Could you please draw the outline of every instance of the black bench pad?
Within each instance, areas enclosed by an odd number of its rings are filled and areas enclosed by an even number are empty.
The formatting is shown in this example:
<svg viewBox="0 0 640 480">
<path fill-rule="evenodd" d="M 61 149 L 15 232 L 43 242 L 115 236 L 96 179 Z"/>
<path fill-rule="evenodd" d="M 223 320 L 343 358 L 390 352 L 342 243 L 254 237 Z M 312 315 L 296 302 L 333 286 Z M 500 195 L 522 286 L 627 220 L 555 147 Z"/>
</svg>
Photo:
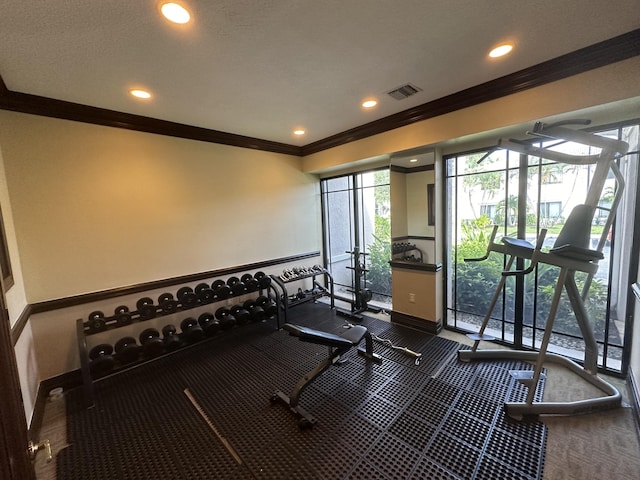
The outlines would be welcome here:
<svg viewBox="0 0 640 480">
<path fill-rule="evenodd" d="M 302 341 L 324 345 L 337 348 L 352 347 L 360 342 L 367 331 L 366 327 L 358 325 L 352 327 L 346 330 L 342 335 L 338 335 L 297 325 L 287 323 L 283 325 L 283 329 L 289 332 L 291 336 L 296 336 Z"/>
</svg>

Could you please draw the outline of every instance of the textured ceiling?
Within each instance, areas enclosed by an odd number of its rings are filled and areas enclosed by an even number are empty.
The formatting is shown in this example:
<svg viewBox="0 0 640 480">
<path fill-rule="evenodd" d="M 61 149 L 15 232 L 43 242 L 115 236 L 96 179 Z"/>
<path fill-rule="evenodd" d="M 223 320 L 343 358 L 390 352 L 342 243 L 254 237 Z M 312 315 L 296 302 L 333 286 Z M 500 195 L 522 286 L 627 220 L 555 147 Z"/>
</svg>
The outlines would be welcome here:
<svg viewBox="0 0 640 480">
<path fill-rule="evenodd" d="M 184 27 L 167 23 L 160 15 L 157 0 L 1 0 L 0 5 L 0 75 L 9 90 L 170 121 L 282 143 L 301 146 L 497 78 L 639 28 L 638 0 L 520 0 L 181 0 L 191 12 L 194 20 Z M 423 90 L 405 100 L 395 100 L 384 93 L 409 81 Z M 488 60 L 488 49 L 506 40 L 516 43 L 515 52 L 500 60 Z M 155 95 L 151 101 L 137 101 L 126 93 L 134 86 L 149 88 Z M 373 96 L 380 100 L 378 107 L 368 112 L 359 107 L 363 98 Z M 291 134 L 295 127 L 303 127 L 308 133 L 300 139 Z"/>
</svg>

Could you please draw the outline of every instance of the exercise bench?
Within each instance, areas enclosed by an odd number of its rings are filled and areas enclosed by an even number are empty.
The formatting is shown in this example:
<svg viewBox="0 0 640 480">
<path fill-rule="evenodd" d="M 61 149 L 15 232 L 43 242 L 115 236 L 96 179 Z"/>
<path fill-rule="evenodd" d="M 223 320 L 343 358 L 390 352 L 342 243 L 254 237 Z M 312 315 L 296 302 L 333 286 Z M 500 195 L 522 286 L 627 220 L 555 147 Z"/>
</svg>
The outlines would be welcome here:
<svg viewBox="0 0 640 480">
<path fill-rule="evenodd" d="M 328 357 L 300 379 L 289 395 L 277 390 L 271 397 L 271 403 L 282 403 L 289 407 L 290 411 L 298 418 L 298 424 L 301 429 L 313 427 L 318 421 L 299 405 L 300 396 L 305 389 L 319 376 L 326 370 L 333 365 L 344 361 L 341 357 L 353 347 L 358 347 L 358 353 L 366 358 L 379 364 L 383 361 L 381 356 L 373 352 L 373 343 L 371 335 L 366 327 L 359 325 L 352 326 L 339 335 L 293 324 L 285 323 L 282 327 L 292 336 L 298 337 L 300 341 L 308 342 L 327 346 L 329 351 Z M 365 347 L 358 346 L 364 337 Z"/>
</svg>

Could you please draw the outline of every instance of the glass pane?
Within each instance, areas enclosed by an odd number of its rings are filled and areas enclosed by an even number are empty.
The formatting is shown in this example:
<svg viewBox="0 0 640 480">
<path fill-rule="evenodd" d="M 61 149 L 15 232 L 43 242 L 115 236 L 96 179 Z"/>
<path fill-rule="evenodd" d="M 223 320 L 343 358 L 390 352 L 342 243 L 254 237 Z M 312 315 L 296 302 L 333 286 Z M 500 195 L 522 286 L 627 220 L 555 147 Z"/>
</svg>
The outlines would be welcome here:
<svg viewBox="0 0 640 480">
<path fill-rule="evenodd" d="M 389 262 L 390 256 L 390 216 L 389 169 L 379 170 L 323 180 L 325 221 L 325 229 L 328 263 L 328 268 L 334 279 L 336 296 L 352 299 L 355 278 L 352 269 L 353 257 L 351 253 L 357 244 L 366 254 L 364 263 L 368 271 L 360 286 L 371 290 L 375 294 L 372 302 L 381 308 L 391 308 L 391 278 Z M 357 202 L 354 206 L 354 197 Z"/>
<path fill-rule="evenodd" d="M 449 274 L 455 292 L 450 306 L 456 309 L 455 319 L 456 327 L 476 332 L 491 306 L 492 298 L 501 278 L 501 273 L 504 268 L 504 255 L 493 253 L 484 261 L 467 261 L 484 256 L 489 243 L 494 224 L 500 224 L 499 235 L 503 235 L 506 228 L 517 228 L 517 197 L 509 198 L 508 191 L 517 192 L 517 170 L 495 170 L 499 166 L 506 166 L 506 153 L 494 152 L 478 166 L 476 161 L 483 156 L 482 152 L 449 159 L 448 171 L 467 171 L 466 175 L 448 181 L 449 189 L 454 188 L 451 203 L 448 241 L 451 246 L 451 254 Z M 510 278 L 506 282 L 492 311 L 488 329 L 499 338 L 513 341 L 513 327 L 505 328 L 504 319 L 514 316 L 514 280 Z M 463 168 L 455 168 L 457 162 Z M 485 161 L 489 166 L 482 167 Z"/>
<path fill-rule="evenodd" d="M 380 186 L 363 189 L 363 217 L 367 220 L 364 225 L 363 231 L 365 250 L 368 254 L 366 258 L 366 265 L 368 270 L 366 278 L 368 287 L 374 294 L 374 301 L 383 302 L 387 307 L 391 306 L 389 298 L 382 298 L 391 296 L 391 271 L 389 263 L 391 256 L 391 227 L 390 204 L 390 188 L 388 182 L 388 170 L 380 173 L 375 183 Z M 387 183 L 382 185 L 385 176 Z"/>
<path fill-rule="evenodd" d="M 352 194 L 349 190 L 325 194 L 325 201 L 326 221 L 328 253 L 328 269 L 334 279 L 334 283 L 350 286 L 351 280 L 349 272 L 346 267 L 350 265 L 350 256 L 346 252 L 351 250 L 354 242 L 352 229 L 353 213 Z"/>
<path fill-rule="evenodd" d="M 346 190 L 352 188 L 352 176 L 346 176 L 344 177 L 338 177 L 324 180 L 325 191 L 330 192 Z"/>
</svg>

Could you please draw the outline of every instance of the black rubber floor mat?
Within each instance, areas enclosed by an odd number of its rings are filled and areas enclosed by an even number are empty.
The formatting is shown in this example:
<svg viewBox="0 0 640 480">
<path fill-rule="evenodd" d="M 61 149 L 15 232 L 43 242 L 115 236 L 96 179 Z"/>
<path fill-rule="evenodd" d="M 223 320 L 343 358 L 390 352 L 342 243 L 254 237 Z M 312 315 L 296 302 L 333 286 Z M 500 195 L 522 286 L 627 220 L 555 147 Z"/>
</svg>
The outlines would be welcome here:
<svg viewBox="0 0 640 480">
<path fill-rule="evenodd" d="M 541 423 L 515 423 L 504 418 L 502 403 L 523 398 L 527 390 L 509 375 L 509 370 L 532 368 L 521 361 L 457 362 L 458 343 L 368 317 L 362 322 L 375 334 L 422 353 L 420 362 L 396 349 L 374 342 L 374 349 L 384 357 L 381 366 L 366 360 L 352 349 L 346 356 L 347 363 L 332 366 L 304 391 L 299 404 L 319 420 L 312 430 L 301 431 L 287 408 L 268 402 L 275 389 L 288 393 L 305 374 L 327 356 L 327 348 L 299 341 L 286 333 L 255 324 L 236 328 L 213 340 L 100 381 L 96 385 L 96 406 L 85 410 L 78 408 L 80 390 L 67 394 L 68 447 L 58 454 L 57 478 L 62 479 L 373 479 L 476 479 L 517 478 L 533 480 L 541 478 L 547 428 Z M 340 334 L 345 322 L 324 305 L 307 304 L 292 310 L 288 321 Z M 541 399 L 543 385 L 535 393 Z"/>
</svg>

